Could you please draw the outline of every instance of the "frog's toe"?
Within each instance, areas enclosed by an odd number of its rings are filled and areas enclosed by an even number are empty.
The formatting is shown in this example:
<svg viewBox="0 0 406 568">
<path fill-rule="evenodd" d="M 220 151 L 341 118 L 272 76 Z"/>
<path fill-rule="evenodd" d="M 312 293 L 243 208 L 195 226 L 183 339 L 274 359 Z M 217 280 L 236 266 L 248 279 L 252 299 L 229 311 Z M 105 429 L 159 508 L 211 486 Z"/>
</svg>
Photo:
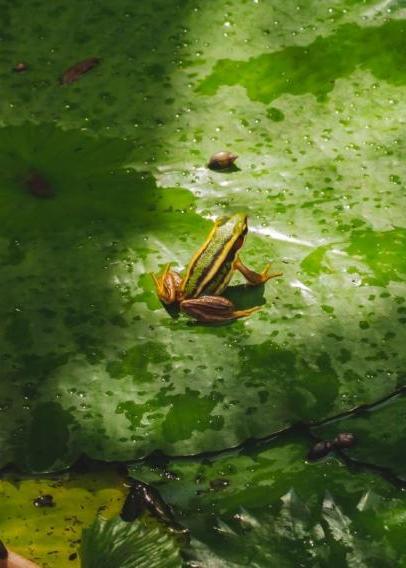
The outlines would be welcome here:
<svg viewBox="0 0 406 568">
<path fill-rule="evenodd" d="M 282 276 L 283 272 L 270 272 L 271 267 L 271 263 L 268 263 L 265 267 L 259 275 L 258 273 L 258 283 L 260 284 L 264 283 L 273 278 L 277 277 Z"/>
</svg>

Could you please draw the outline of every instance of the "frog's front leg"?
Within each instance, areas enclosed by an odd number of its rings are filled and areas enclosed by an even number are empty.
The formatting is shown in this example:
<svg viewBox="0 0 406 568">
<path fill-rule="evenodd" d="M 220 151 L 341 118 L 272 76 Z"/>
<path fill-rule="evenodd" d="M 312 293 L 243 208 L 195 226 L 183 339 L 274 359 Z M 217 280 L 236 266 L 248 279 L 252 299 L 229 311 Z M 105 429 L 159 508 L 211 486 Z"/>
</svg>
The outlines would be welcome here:
<svg viewBox="0 0 406 568">
<path fill-rule="evenodd" d="M 183 300 L 180 304 L 181 310 L 190 316 L 203 323 L 223 323 L 247 316 L 259 310 L 259 306 L 244 310 L 236 310 L 234 304 L 229 300 L 220 296 L 202 296 L 198 298 Z"/>
<path fill-rule="evenodd" d="M 162 274 L 158 276 L 152 273 L 152 277 L 154 281 L 158 297 L 164 303 L 170 305 L 178 300 L 178 292 L 180 287 L 181 281 L 180 275 L 176 272 L 170 270 L 170 263 L 165 268 Z"/>
<path fill-rule="evenodd" d="M 250 269 L 242 263 L 238 256 L 234 263 L 234 268 L 240 272 L 246 279 L 250 285 L 260 285 L 266 282 L 271 279 L 282 275 L 282 272 L 269 273 L 271 265 L 270 263 L 265 266 L 264 270 L 260 274 Z"/>
</svg>

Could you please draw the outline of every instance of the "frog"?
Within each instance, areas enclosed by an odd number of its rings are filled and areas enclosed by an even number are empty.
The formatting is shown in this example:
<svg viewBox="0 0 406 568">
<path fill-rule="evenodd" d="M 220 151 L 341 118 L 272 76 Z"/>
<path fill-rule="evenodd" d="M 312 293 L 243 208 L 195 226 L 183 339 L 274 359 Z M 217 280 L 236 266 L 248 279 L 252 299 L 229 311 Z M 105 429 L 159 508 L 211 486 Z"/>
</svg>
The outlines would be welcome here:
<svg viewBox="0 0 406 568">
<path fill-rule="evenodd" d="M 217 219 L 203 244 L 192 257 L 187 267 L 183 277 L 177 272 L 171 269 L 171 263 L 167 264 L 160 275 L 152 274 L 157 294 L 162 303 L 168 306 L 177 304 L 182 312 L 200 323 L 217 324 L 225 323 L 248 316 L 261 309 L 259 306 L 238 310 L 231 301 L 222 295 L 236 270 L 243 275 L 249 285 L 254 286 L 262 285 L 273 278 L 281 276 L 281 272 L 270 273 L 271 263 L 267 264 L 261 273 L 256 272 L 245 265 L 240 258 L 239 253 L 244 244 L 248 229 L 248 215 L 242 211 Z"/>
</svg>

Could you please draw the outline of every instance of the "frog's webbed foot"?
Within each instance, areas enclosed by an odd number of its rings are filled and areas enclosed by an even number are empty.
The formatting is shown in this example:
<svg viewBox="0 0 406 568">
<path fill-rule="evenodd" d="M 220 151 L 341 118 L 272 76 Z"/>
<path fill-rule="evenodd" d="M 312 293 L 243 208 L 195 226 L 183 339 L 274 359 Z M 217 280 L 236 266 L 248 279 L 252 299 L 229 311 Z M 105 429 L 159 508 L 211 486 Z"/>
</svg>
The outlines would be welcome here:
<svg viewBox="0 0 406 568">
<path fill-rule="evenodd" d="M 181 279 L 180 275 L 176 272 L 170 270 L 170 263 L 165 268 L 162 274 L 158 276 L 152 273 L 151 275 L 154 281 L 158 297 L 164 303 L 169 305 L 177 301 L 177 295 L 179 287 L 180 287 Z"/>
<path fill-rule="evenodd" d="M 259 310 L 259 306 L 244 310 L 236 310 L 234 304 L 229 300 L 220 296 L 202 296 L 195 299 L 190 299 L 182 301 L 180 305 L 182 311 L 202 323 L 223 323 L 247 316 Z"/>
<path fill-rule="evenodd" d="M 258 273 L 246 267 L 238 257 L 234 263 L 234 268 L 240 272 L 246 279 L 249 284 L 254 286 L 263 284 L 264 283 L 271 279 L 282 275 L 282 272 L 270 273 L 271 263 L 267 264 L 262 272 Z"/>
</svg>

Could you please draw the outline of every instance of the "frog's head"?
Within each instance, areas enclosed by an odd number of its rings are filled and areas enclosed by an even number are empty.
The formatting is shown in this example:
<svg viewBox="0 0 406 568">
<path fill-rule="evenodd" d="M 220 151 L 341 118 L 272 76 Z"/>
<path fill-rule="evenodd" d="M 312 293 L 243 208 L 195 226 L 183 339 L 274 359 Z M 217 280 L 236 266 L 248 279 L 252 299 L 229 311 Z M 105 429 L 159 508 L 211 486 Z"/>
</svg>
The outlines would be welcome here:
<svg viewBox="0 0 406 568">
<path fill-rule="evenodd" d="M 227 228 L 231 233 L 245 236 L 248 230 L 248 226 L 247 221 L 248 217 L 246 213 L 239 212 L 232 215 L 219 218 L 216 222 L 216 225 L 225 229 Z"/>
</svg>

